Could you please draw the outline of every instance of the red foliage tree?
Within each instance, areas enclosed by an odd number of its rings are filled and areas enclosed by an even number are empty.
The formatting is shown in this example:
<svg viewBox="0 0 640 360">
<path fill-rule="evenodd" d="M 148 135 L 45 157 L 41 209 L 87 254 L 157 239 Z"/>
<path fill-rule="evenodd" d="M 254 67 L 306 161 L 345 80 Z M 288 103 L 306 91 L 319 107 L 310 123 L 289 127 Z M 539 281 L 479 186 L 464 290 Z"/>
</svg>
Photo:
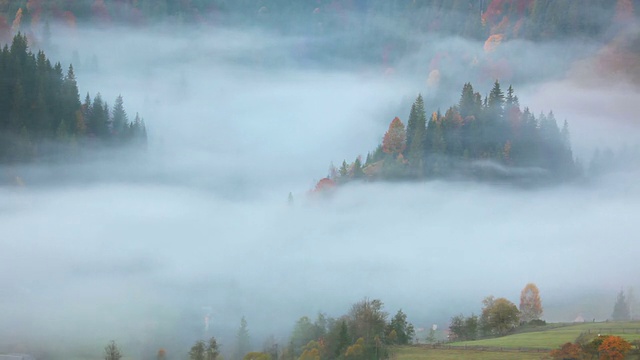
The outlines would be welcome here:
<svg viewBox="0 0 640 360">
<path fill-rule="evenodd" d="M 328 191 L 334 188 L 335 188 L 336 184 L 334 181 L 328 178 L 322 178 L 316 185 L 313 191 L 315 193 L 320 193 Z"/>
<path fill-rule="evenodd" d="M 563 345 L 562 345 L 560 349 L 551 351 L 550 355 L 552 359 L 557 360 L 577 360 L 582 358 L 582 350 L 580 345 L 567 342 Z"/>
</svg>

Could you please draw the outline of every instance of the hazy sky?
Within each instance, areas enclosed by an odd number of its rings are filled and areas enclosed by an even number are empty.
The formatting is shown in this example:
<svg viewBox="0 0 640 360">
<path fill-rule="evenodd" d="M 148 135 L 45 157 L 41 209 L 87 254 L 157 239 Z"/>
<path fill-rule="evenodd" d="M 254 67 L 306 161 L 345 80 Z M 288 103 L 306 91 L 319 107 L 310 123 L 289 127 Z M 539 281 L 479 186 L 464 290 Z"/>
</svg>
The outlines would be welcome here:
<svg viewBox="0 0 640 360">
<path fill-rule="evenodd" d="M 468 74 L 481 82 L 475 88 L 486 94 L 494 79 L 471 66 L 474 56 L 483 57 L 482 44 L 449 38 L 428 44 L 390 70 L 373 64 L 352 72 L 341 68 L 300 66 L 291 55 L 295 38 L 277 38 L 268 34 L 208 28 L 196 31 L 78 30 L 70 34 L 58 28 L 57 52 L 64 64 L 74 49 L 83 63 L 76 65 L 81 94 L 100 92 L 110 104 L 122 93 L 130 119 L 139 111 L 146 121 L 149 134 L 149 152 L 122 164 L 103 160 L 95 164 L 64 168 L 4 170 L 11 174 L 25 172 L 26 187 L 0 187 L 0 321 L 5 345 L 45 343 L 52 353 L 99 358 L 103 344 L 114 338 L 134 357 L 153 355 L 160 345 L 178 353 L 202 335 L 204 307 L 210 307 L 213 318 L 210 331 L 229 350 L 241 316 L 246 316 L 256 348 L 269 333 L 285 339 L 297 318 L 322 311 L 337 317 L 363 297 L 380 298 L 392 314 L 401 307 L 418 328 L 435 322 L 444 328 L 451 315 L 480 311 L 482 298 L 491 294 L 517 303 L 520 291 L 529 281 L 538 284 L 549 321 L 570 321 L 580 313 L 603 320 L 610 316 L 616 293 L 623 287 L 638 286 L 640 267 L 635 249 L 640 209 L 639 173 L 617 173 L 591 183 L 530 190 L 487 184 L 433 181 L 422 183 L 348 185 L 327 199 L 308 198 L 306 192 L 327 172 L 330 162 L 351 161 L 376 147 L 394 115 L 406 121 L 411 103 L 419 91 L 426 97 L 429 112 L 455 103 Z M 637 87 L 627 84 L 578 85 L 570 73 L 573 64 L 551 54 L 547 60 L 558 69 L 555 78 L 516 76 L 521 102 L 536 112 L 553 110 L 559 120 L 569 119 L 577 154 L 588 157 L 597 145 L 617 146 L 617 142 L 638 140 Z M 539 73 L 529 55 L 576 44 L 548 44 L 522 52 L 523 44 L 515 43 L 500 50 L 513 61 L 524 56 L 517 73 Z M 93 182 L 43 186 L 37 177 L 58 172 Z M 445 48 L 449 58 L 436 67 L 441 74 L 441 83 L 427 82 L 434 68 L 433 57 Z M 98 72 L 87 67 L 94 53 L 98 59 Z M 286 205 L 289 191 L 296 197 L 293 206 Z"/>
</svg>

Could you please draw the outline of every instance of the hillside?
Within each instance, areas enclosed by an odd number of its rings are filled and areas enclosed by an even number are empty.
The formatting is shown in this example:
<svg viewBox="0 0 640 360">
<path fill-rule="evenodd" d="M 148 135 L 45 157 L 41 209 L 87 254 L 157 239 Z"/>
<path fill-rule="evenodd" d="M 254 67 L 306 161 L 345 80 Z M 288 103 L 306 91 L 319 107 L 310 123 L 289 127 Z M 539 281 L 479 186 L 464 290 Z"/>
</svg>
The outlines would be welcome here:
<svg viewBox="0 0 640 360">
<path fill-rule="evenodd" d="M 543 359 L 551 350 L 555 349 L 568 342 L 575 342 L 581 335 L 586 338 L 592 338 L 599 334 L 619 336 L 630 342 L 640 340 L 640 322 L 615 322 L 572 324 L 551 324 L 536 331 L 515 334 L 497 338 L 451 343 L 433 348 L 428 346 L 406 347 L 397 348 L 395 360 L 443 359 L 537 359 Z"/>
</svg>

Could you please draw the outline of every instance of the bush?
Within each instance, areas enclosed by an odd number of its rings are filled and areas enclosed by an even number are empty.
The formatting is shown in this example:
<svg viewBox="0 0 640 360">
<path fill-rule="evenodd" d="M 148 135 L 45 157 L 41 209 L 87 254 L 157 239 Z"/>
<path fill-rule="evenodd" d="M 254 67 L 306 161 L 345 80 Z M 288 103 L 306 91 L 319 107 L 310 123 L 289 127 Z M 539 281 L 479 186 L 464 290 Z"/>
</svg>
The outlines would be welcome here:
<svg viewBox="0 0 640 360">
<path fill-rule="evenodd" d="M 539 319 L 535 319 L 528 322 L 529 327 L 530 326 L 544 326 L 546 325 L 546 321 Z"/>
</svg>

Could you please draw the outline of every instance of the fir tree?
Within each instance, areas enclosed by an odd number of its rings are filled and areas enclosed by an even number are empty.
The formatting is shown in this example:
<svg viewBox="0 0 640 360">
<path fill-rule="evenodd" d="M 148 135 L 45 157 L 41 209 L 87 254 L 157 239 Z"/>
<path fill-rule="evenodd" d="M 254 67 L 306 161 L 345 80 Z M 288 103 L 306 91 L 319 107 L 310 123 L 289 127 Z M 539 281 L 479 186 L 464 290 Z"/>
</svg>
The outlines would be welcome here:
<svg viewBox="0 0 640 360">
<path fill-rule="evenodd" d="M 125 132 L 126 129 L 129 124 L 128 117 L 124 108 L 123 99 L 120 94 L 116 99 L 113 109 L 112 113 L 113 133 L 116 136 L 122 136 Z"/>
<path fill-rule="evenodd" d="M 236 335 L 236 345 L 234 359 L 241 360 L 244 356 L 244 355 L 250 351 L 250 339 L 246 320 L 244 316 L 241 318 L 240 327 Z"/>
<path fill-rule="evenodd" d="M 615 321 L 626 321 L 630 320 L 629 311 L 629 306 L 626 300 L 623 289 L 619 291 L 614 307 L 612 315 L 612 319 Z"/>
<path fill-rule="evenodd" d="M 426 117 L 423 98 L 419 95 L 412 106 L 407 128 L 407 158 L 409 162 L 409 165 L 414 175 L 420 175 L 422 171 L 424 152 L 423 150 L 426 132 Z"/>
</svg>

